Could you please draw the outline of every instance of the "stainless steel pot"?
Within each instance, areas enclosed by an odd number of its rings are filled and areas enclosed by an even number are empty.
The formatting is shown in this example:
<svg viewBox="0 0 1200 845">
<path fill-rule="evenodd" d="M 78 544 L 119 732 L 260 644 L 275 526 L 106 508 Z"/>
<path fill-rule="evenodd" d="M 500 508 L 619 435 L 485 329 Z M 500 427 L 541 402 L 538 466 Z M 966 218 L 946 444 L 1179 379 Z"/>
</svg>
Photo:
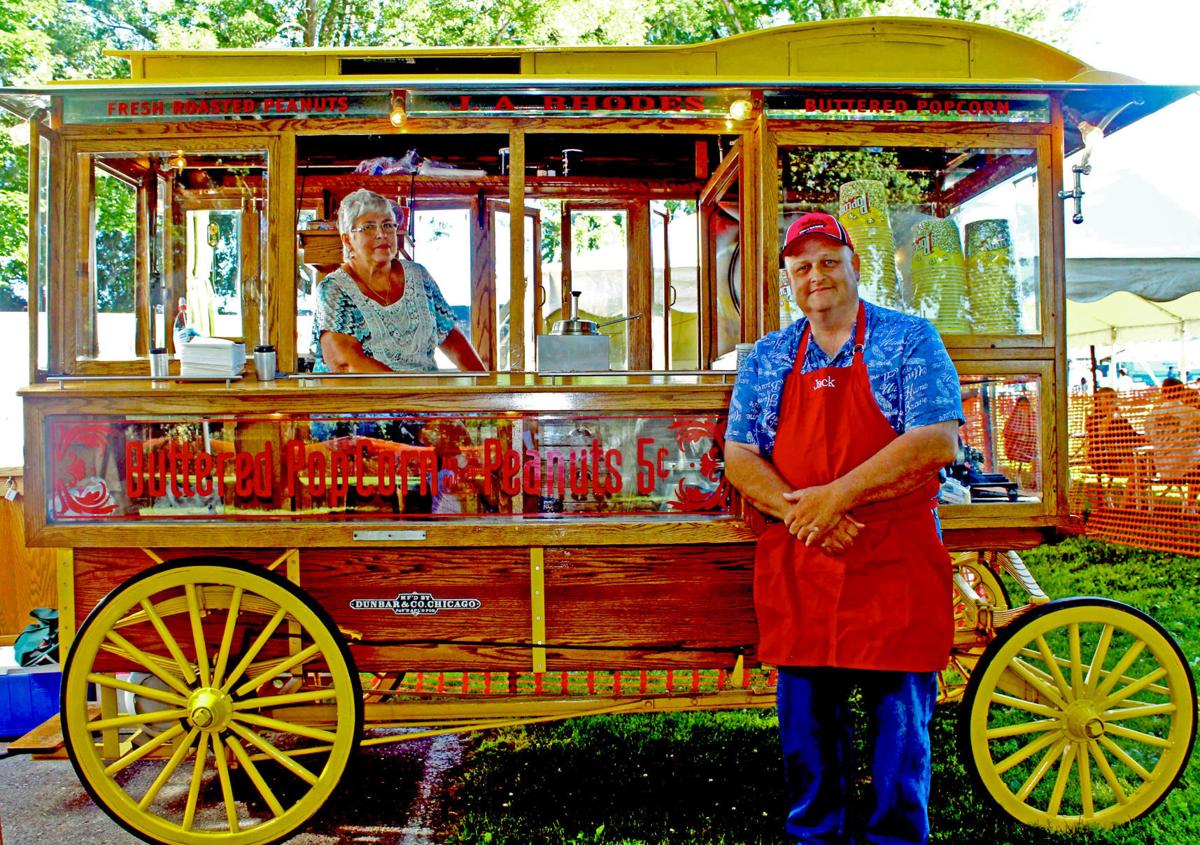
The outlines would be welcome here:
<svg viewBox="0 0 1200 845">
<path fill-rule="evenodd" d="M 572 291 L 572 300 L 569 319 L 556 321 L 551 331 L 552 335 L 575 335 L 594 336 L 600 334 L 599 329 L 603 327 L 631 320 L 641 318 L 640 313 L 599 323 L 595 321 L 579 319 L 579 299 L 581 295 L 581 291 Z"/>
</svg>

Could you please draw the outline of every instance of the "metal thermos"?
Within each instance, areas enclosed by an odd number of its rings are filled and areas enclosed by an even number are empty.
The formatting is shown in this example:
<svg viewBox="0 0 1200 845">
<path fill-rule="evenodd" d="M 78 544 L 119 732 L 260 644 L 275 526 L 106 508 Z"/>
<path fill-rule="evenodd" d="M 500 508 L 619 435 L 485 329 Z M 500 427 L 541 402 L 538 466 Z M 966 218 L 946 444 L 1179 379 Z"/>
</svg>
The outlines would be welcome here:
<svg viewBox="0 0 1200 845">
<path fill-rule="evenodd" d="M 254 359 L 256 376 L 259 381 L 274 381 L 276 374 L 276 352 L 273 346 L 267 345 L 254 347 Z"/>
</svg>

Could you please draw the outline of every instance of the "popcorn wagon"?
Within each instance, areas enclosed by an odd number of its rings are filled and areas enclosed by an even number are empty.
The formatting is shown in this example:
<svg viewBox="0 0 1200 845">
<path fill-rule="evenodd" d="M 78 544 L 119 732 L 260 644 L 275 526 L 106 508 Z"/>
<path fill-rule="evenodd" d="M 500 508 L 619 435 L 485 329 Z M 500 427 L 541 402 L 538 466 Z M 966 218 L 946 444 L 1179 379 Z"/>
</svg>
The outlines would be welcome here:
<svg viewBox="0 0 1200 845">
<path fill-rule="evenodd" d="M 1067 172 L 1064 157 L 1192 92 L 1099 71 L 1039 42 L 983 26 L 944 21 L 876 18 L 784 27 L 686 47 L 283 49 L 123 52 L 131 77 L 0 91 L 0 104 L 30 121 L 30 386 L 23 390 L 29 543 L 56 549 L 63 649 L 62 743 L 88 793 L 117 823 L 150 843 L 270 843 L 295 831 L 329 798 L 357 747 L 588 714 L 763 707 L 774 704 L 773 669 L 757 662 L 751 567 L 759 517 L 723 478 L 723 436 L 738 347 L 798 318 L 778 262 L 780 234 L 795 214 L 817 209 L 837 214 L 860 247 L 864 299 L 927 317 L 940 331 L 959 372 L 967 424 L 942 489 L 941 521 L 954 561 L 955 648 L 942 678 L 943 699 L 958 702 L 968 767 L 999 807 L 1023 823 L 1054 828 L 1118 825 L 1153 809 L 1184 771 L 1196 732 L 1195 684 L 1177 644 L 1146 614 L 1105 598 L 1048 598 L 1018 556 L 1067 528 L 1064 207 L 1078 217 L 1086 162 Z M 395 203 L 404 254 L 428 268 L 487 372 L 314 373 L 312 291 L 343 260 L 336 215 L 343 197 L 365 186 Z"/>
</svg>

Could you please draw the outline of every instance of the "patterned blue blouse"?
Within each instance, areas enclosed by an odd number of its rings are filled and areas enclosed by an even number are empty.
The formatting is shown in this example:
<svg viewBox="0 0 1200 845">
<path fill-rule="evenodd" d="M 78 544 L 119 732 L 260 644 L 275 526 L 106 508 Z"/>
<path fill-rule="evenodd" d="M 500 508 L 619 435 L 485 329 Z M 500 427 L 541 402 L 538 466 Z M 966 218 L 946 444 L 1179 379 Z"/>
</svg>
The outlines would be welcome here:
<svg viewBox="0 0 1200 845">
<path fill-rule="evenodd" d="M 320 344 L 321 333 L 329 331 L 350 335 L 361 342 L 364 353 L 398 371 L 432 371 L 437 369 L 433 353 L 455 326 L 455 317 L 433 278 L 421 264 L 401 260 L 405 276 L 404 294 L 395 303 L 385 306 L 366 296 L 346 271 L 340 268 L 320 281 L 314 294 L 314 314 L 312 344 L 315 355 L 314 372 L 329 372 Z"/>
<path fill-rule="evenodd" d="M 937 330 L 924 319 L 865 302 L 866 320 L 863 354 L 874 398 L 885 418 L 899 434 L 920 426 L 956 419 L 963 422 L 960 381 Z M 726 437 L 731 441 L 757 445 L 762 456 L 769 458 L 773 451 L 784 384 L 794 365 L 807 318 L 802 318 L 785 329 L 768 334 L 758 341 L 739 371 L 732 394 Z M 815 341 L 808 344 L 801 371 L 805 373 L 824 367 L 846 367 L 853 362 L 853 336 L 831 360 Z"/>
</svg>

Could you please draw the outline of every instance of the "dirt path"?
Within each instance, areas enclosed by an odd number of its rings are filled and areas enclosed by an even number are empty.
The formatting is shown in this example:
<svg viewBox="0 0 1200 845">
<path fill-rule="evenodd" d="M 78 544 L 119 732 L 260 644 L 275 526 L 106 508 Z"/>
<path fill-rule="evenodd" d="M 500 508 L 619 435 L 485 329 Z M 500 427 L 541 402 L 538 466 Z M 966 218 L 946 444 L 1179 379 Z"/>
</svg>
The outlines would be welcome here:
<svg viewBox="0 0 1200 845">
<path fill-rule="evenodd" d="M 345 774 L 341 786 L 320 814 L 288 841 L 289 845 L 342 845 L 346 843 L 370 843 L 374 845 L 424 845 L 437 842 L 434 831 L 443 814 L 441 802 L 446 793 L 447 773 L 462 760 L 463 742 L 455 735 L 364 749 Z M 93 804 L 67 761 L 38 761 L 23 755 L 0 760 L 0 828 L 4 845 L 135 845 L 139 842 Z"/>
</svg>

